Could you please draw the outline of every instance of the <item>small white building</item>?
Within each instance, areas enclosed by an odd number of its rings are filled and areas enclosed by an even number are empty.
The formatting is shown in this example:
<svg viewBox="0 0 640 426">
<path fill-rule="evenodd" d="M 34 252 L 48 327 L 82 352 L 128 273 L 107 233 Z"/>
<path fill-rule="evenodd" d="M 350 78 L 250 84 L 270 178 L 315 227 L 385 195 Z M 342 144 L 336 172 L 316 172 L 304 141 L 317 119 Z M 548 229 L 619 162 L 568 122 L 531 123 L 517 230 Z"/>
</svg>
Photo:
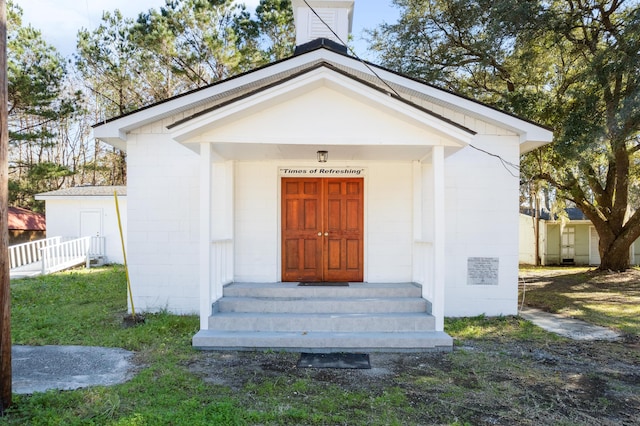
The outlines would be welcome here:
<svg viewBox="0 0 640 426">
<path fill-rule="evenodd" d="M 543 210 L 540 215 L 538 236 L 539 240 L 538 247 L 538 254 L 541 266 L 554 265 L 588 265 L 597 266 L 601 263 L 599 251 L 599 236 L 594 226 L 578 208 L 573 207 L 565 209 L 565 214 L 563 218 L 556 217 L 547 210 Z M 536 242 L 535 219 L 529 214 L 520 213 L 520 264 L 535 265 Z M 629 247 L 629 261 L 631 265 L 640 265 L 640 239 L 638 239 Z"/>
<path fill-rule="evenodd" d="M 388 288 L 377 309 L 390 310 L 407 285 L 417 288 L 423 314 L 432 317 L 431 334 L 442 338 L 431 347 L 450 347 L 451 339 L 443 333 L 444 316 L 517 314 L 519 181 L 500 162 L 519 163 L 519 155 L 553 140 L 550 130 L 474 101 L 348 56 L 344 47 L 326 37 L 332 37 L 303 1 L 293 0 L 299 45 L 292 57 L 93 126 L 96 137 L 128 153 L 128 259 L 136 309 L 201 314 L 201 330 L 193 341 L 197 347 L 342 349 L 355 348 L 421 350 L 430 344 L 404 343 L 390 336 L 429 335 L 413 323 L 405 325 L 365 306 L 372 297 L 356 296 L 357 300 L 339 312 L 332 311 L 346 295 L 367 288 Z M 219 325 L 225 316 L 251 309 L 228 304 L 239 299 L 238 288 L 245 290 L 244 298 L 288 297 L 287 315 L 300 315 L 287 323 L 275 303 L 253 309 L 271 317 L 256 316 L 242 329 Z M 345 41 L 351 26 L 354 1 L 308 1 Z M 358 344 L 353 334 L 347 344 L 328 339 L 327 333 L 360 330 L 345 325 L 356 318 L 382 337 Z M 297 283 L 349 283 L 348 287 L 298 287 Z M 240 338 L 260 331 L 260 341 L 244 341 Z M 410 304 L 400 300 L 399 312 Z M 315 293 L 320 299 L 302 302 Z M 238 328 L 239 317 L 228 320 Z M 376 330 L 374 318 L 380 319 L 380 329 Z M 340 299 L 325 303 L 328 296 Z"/>
<path fill-rule="evenodd" d="M 59 236 L 66 240 L 84 237 L 104 237 L 105 262 L 112 263 L 124 263 L 124 259 L 115 203 L 114 192 L 117 194 L 119 207 L 121 212 L 121 220 L 126 243 L 127 207 L 126 186 L 80 186 L 52 191 L 35 195 L 36 200 L 45 201 L 45 206 L 47 229 L 47 237 L 55 237 Z"/>
</svg>

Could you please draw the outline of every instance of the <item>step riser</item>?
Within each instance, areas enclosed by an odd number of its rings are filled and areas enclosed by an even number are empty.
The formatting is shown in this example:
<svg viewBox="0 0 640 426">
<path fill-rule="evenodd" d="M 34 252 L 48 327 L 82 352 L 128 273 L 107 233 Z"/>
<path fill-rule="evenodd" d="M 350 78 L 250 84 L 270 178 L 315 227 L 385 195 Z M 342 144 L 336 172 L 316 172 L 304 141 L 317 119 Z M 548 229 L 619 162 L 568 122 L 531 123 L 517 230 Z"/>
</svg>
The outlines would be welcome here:
<svg viewBox="0 0 640 426">
<path fill-rule="evenodd" d="M 318 352 L 354 351 L 361 352 L 398 352 L 451 351 L 453 339 L 445 333 L 435 331 L 435 318 L 430 314 L 432 305 L 421 297 L 421 286 L 411 283 L 392 283 L 384 284 L 354 283 L 347 286 L 299 286 L 295 283 L 233 283 L 224 288 L 224 297 L 216 302 L 213 307 L 214 314 L 209 317 L 209 330 L 201 330 L 193 339 L 193 347 L 206 350 L 276 350 Z"/>
<path fill-rule="evenodd" d="M 413 284 L 376 286 L 371 284 L 352 284 L 348 287 L 298 286 L 296 284 L 282 283 L 267 285 L 261 285 L 241 284 L 235 283 L 224 288 L 224 297 L 231 297 L 277 298 L 328 298 L 332 297 L 347 298 L 351 297 L 358 298 L 370 297 L 375 298 L 404 297 L 419 298 L 422 294 L 421 288 Z"/>
<path fill-rule="evenodd" d="M 326 300 L 310 299 L 294 299 L 290 300 L 282 299 L 233 298 L 232 298 L 226 297 L 218 301 L 217 308 L 218 312 L 271 313 L 334 313 L 339 314 L 382 313 L 392 313 L 427 312 L 427 302 L 423 299 L 411 298 L 399 299 L 330 299 Z"/>
<path fill-rule="evenodd" d="M 451 337 L 442 332 L 418 333 L 368 333 L 362 336 L 355 333 L 310 333 L 303 335 L 299 333 L 240 333 L 201 331 L 193 339 L 193 346 L 198 349 L 211 350 L 264 350 L 269 349 L 291 351 L 316 352 L 334 352 L 339 351 L 362 352 L 401 352 L 452 351 L 452 341 Z"/>
<path fill-rule="evenodd" d="M 410 332 L 429 332 L 435 329 L 435 318 L 425 314 L 408 317 L 395 315 L 373 317 L 364 315 L 340 316 L 306 316 L 270 317 L 266 315 L 255 315 L 245 316 L 221 314 L 209 317 L 209 326 L 210 330 L 233 331 L 282 332 Z"/>
</svg>

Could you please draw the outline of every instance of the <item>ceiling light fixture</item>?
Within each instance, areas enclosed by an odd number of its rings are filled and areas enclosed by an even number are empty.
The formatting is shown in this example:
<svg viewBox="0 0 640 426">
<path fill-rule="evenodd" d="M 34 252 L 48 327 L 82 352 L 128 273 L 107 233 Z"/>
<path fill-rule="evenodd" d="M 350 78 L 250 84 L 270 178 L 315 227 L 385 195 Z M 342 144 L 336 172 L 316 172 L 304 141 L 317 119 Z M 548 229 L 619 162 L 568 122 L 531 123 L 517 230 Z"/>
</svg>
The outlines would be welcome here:
<svg viewBox="0 0 640 426">
<path fill-rule="evenodd" d="M 321 163 L 326 163 L 328 160 L 328 151 L 317 151 L 317 161 Z"/>
</svg>

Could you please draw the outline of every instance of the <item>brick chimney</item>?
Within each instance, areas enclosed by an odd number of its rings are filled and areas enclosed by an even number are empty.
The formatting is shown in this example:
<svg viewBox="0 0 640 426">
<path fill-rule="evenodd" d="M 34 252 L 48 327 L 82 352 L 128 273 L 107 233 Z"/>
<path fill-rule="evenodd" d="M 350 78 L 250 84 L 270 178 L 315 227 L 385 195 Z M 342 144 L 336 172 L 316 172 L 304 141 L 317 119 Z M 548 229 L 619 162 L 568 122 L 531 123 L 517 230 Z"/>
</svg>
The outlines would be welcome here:
<svg viewBox="0 0 640 426">
<path fill-rule="evenodd" d="M 355 0 L 305 0 L 292 0 L 294 16 L 294 21 L 296 29 L 296 45 L 299 46 L 320 38 L 325 38 L 340 43 L 334 34 L 329 30 L 309 7 L 310 5 L 323 21 L 346 43 L 352 28 L 353 14 Z"/>
</svg>

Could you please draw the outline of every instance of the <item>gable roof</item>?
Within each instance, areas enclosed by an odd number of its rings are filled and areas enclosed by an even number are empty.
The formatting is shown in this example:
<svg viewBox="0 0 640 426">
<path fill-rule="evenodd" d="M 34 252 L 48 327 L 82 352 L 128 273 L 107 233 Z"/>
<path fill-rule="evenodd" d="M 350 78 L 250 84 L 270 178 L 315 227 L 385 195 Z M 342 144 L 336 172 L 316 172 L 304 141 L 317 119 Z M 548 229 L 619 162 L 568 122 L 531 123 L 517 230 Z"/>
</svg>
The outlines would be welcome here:
<svg viewBox="0 0 640 426">
<path fill-rule="evenodd" d="M 181 119 L 170 125 L 166 128 L 171 129 L 210 112 L 265 91 L 269 89 L 308 74 L 312 71 L 322 68 L 327 68 L 343 76 L 356 81 L 363 85 L 386 95 L 391 95 L 388 91 L 373 83 L 350 73 L 328 62 L 322 61 L 321 62 L 313 63 L 297 72 L 291 74 L 273 83 L 262 86 L 233 98 L 218 103 L 194 114 Z M 394 96 L 398 101 L 440 120 L 472 135 L 476 134 L 476 132 L 458 123 L 406 99 L 398 96 Z"/>
<path fill-rule="evenodd" d="M 578 207 L 569 207 L 564 209 L 567 218 L 571 221 L 587 221 L 589 220 L 584 214 Z M 556 214 L 552 214 L 546 207 L 542 207 L 540 211 L 540 220 L 555 221 L 559 219 L 559 216 Z M 536 211 L 528 207 L 521 207 L 521 213 L 533 217 Z"/>
<path fill-rule="evenodd" d="M 522 153 L 552 141 L 552 134 L 549 129 L 478 102 L 452 93 L 409 77 L 357 59 L 333 49 L 331 43 L 311 43 L 307 50 L 291 57 L 213 84 L 145 107 L 127 114 L 94 125 L 94 136 L 125 151 L 128 133 L 145 125 L 182 114 L 193 109 L 210 112 L 287 82 L 320 67 L 324 67 L 349 79 L 356 84 L 383 94 L 393 101 L 410 106 L 447 124 L 455 126 L 472 133 L 463 123 L 455 122 L 439 113 L 436 109 L 445 109 L 483 120 L 519 135 Z M 173 119 L 165 126 L 173 128 L 183 123 L 182 119 Z M 192 118 L 207 112 L 187 113 Z"/>
<path fill-rule="evenodd" d="M 14 207 L 8 206 L 8 229 L 11 230 L 38 231 L 46 231 L 46 220 L 44 214 L 35 212 L 18 207 Z"/>
<path fill-rule="evenodd" d="M 114 197 L 114 190 L 118 196 L 126 196 L 126 186 L 94 186 L 86 185 L 84 186 L 80 186 L 56 190 L 44 193 L 36 194 L 35 198 L 38 200 L 57 199 L 79 197 Z"/>
</svg>

